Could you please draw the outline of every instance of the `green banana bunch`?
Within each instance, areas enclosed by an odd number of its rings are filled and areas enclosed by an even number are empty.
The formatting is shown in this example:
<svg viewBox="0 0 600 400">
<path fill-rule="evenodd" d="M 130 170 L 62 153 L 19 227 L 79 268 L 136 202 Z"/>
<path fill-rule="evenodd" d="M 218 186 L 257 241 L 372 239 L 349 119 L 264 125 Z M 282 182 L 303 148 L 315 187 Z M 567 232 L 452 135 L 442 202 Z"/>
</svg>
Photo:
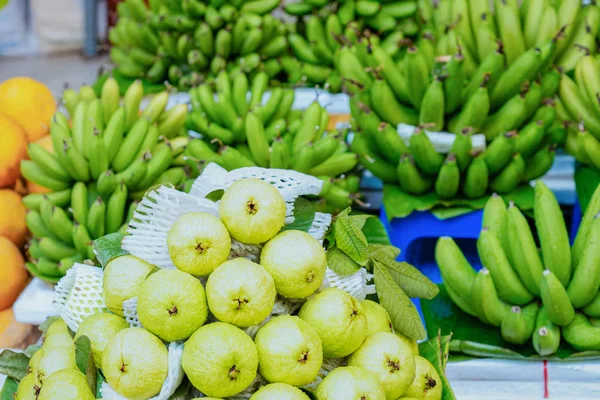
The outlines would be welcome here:
<svg viewBox="0 0 600 400">
<path fill-rule="evenodd" d="M 480 259 L 486 267 L 476 273 L 453 240 L 448 237 L 440 238 L 436 244 L 435 255 L 448 294 L 454 304 L 464 312 L 480 319 L 483 323 L 498 327 L 504 340 L 510 344 L 523 345 L 531 341 L 536 352 L 542 356 L 552 355 L 558 350 L 561 340 L 561 331 L 566 342 L 578 350 L 600 350 L 599 330 L 589 319 L 600 317 L 600 296 L 598 280 L 592 278 L 599 272 L 600 214 L 600 186 L 594 193 L 582 221 L 575 243 L 570 246 L 567 228 L 559 205 L 554 195 L 541 180 L 535 183 L 534 216 L 541 252 L 540 256 L 529 224 L 523 214 L 511 203 L 508 208 L 499 196 L 493 195 L 485 205 L 483 213 L 483 228 L 477 242 Z"/>
<path fill-rule="evenodd" d="M 34 237 L 29 245 L 30 269 L 34 275 L 52 282 L 63 276 L 73 263 L 95 258 L 91 241 L 106 234 L 125 230 L 136 203 L 150 187 L 164 182 L 160 178 L 172 165 L 172 161 L 187 143 L 187 138 L 175 137 L 186 122 L 187 105 L 180 105 L 167 109 L 169 94 L 165 92 L 156 95 L 140 113 L 143 89 L 140 81 L 133 82 L 121 100 L 119 85 L 114 78 L 108 78 L 98 95 L 90 86 L 82 86 L 78 93 L 68 88 L 64 94 L 65 105 L 71 115 L 71 126 L 63 113 L 57 112 L 49 129 L 53 149 L 49 152 L 39 145 L 31 144 L 28 149 L 29 159 L 22 162 L 21 169 L 26 178 L 51 190 L 48 194 L 30 194 L 22 199 L 28 209 L 27 224 Z M 169 182 L 178 186 L 185 177 L 173 180 Z M 49 265 L 56 265 L 52 271 Z"/>
<path fill-rule="evenodd" d="M 270 14 L 279 4 L 281 0 L 264 0 L 205 3 L 199 0 L 187 0 L 178 7 L 170 7 L 164 4 L 159 7 L 147 8 L 137 0 L 127 0 L 118 8 L 119 20 L 108 36 L 113 46 L 110 52 L 111 59 L 121 74 L 129 78 L 143 78 L 152 83 L 168 81 L 170 85 L 185 90 L 194 87 L 223 70 L 242 70 L 246 72 L 265 71 L 271 78 L 276 76 L 283 70 L 278 58 L 287 53 L 288 45 L 284 23 Z M 136 3 L 146 16 L 145 20 L 136 19 L 129 11 L 130 3 Z"/>
<path fill-rule="evenodd" d="M 292 109 L 295 97 L 295 90 L 269 86 L 268 74 L 261 72 L 251 77 L 240 71 L 232 74 L 223 71 L 213 81 L 205 83 L 190 91 L 192 110 L 186 121 L 187 128 L 200 134 L 202 139 L 191 140 L 182 155 L 182 162 L 197 174 L 209 163 L 214 162 L 228 170 L 245 167 L 257 166 L 265 168 L 292 169 L 319 177 L 323 177 L 324 181 L 335 180 L 332 185 L 324 185 L 322 196 L 326 199 L 331 196 L 330 204 L 341 204 L 342 195 L 350 190 L 355 194 L 358 190 L 354 179 L 352 184 L 339 184 L 352 176 L 348 174 L 358 163 L 357 155 L 348 151 L 346 143 L 346 132 L 329 131 L 329 113 L 316 100 L 303 111 Z M 330 195 L 326 195 L 331 187 L 336 187 Z"/>
</svg>

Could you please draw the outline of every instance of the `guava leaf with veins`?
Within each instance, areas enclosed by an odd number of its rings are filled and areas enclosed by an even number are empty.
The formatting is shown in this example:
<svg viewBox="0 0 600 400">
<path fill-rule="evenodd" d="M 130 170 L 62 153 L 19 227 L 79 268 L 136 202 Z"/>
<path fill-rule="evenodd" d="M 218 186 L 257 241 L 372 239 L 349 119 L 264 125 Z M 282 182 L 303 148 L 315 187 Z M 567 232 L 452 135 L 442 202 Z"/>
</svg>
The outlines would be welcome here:
<svg viewBox="0 0 600 400">
<path fill-rule="evenodd" d="M 0 374 L 6 375 L 8 377 L 13 378 L 17 380 L 21 380 L 27 373 L 29 361 L 29 357 L 25 353 L 19 352 L 15 352 L 11 350 L 3 350 L 0 354 Z"/>
<path fill-rule="evenodd" d="M 389 312 L 394 327 L 404 334 L 416 340 L 424 339 L 426 336 L 426 332 L 418 312 L 414 304 L 411 300 L 395 281 L 386 265 L 375 259 L 373 262 L 373 267 L 374 279 L 377 293 L 380 303 Z"/>
<path fill-rule="evenodd" d="M 368 247 L 368 255 L 370 259 L 378 257 L 379 258 L 395 260 L 399 255 L 401 251 L 400 249 L 394 246 L 389 245 L 385 244 L 372 244 L 370 243 Z"/>
<path fill-rule="evenodd" d="M 282 230 L 298 230 L 308 232 L 312 225 L 314 220 L 315 214 L 314 204 L 306 199 L 302 197 L 298 197 L 295 201 L 294 206 L 294 222 L 283 227 Z"/>
<path fill-rule="evenodd" d="M 335 242 L 336 246 L 350 257 L 354 261 L 360 265 L 365 266 L 368 260 L 368 245 L 366 237 L 362 231 L 362 227 L 359 220 L 354 221 L 346 214 L 342 213 L 337 216 L 333 226 L 333 230 L 335 238 Z"/>
<path fill-rule="evenodd" d="M 90 339 L 86 336 L 80 336 L 75 342 L 75 358 L 78 369 L 86 376 L 90 389 L 93 393 L 96 391 L 98 374 L 93 358 Z"/>
<path fill-rule="evenodd" d="M 359 270 L 362 267 L 353 260 L 345 253 L 336 246 L 331 247 L 333 248 L 328 249 L 326 253 L 327 259 L 327 266 L 338 275 L 347 275 L 352 274 Z"/>
<path fill-rule="evenodd" d="M 430 299 L 436 296 L 439 292 L 439 287 L 430 280 L 417 269 L 413 266 L 405 262 L 399 262 L 395 260 L 396 257 L 390 258 L 383 254 L 378 254 L 374 256 L 375 260 L 379 262 L 389 269 L 389 271 L 394 280 L 409 297 L 414 298 L 423 298 Z"/>
<path fill-rule="evenodd" d="M 99 238 L 94 241 L 94 247 L 98 261 L 103 267 L 106 266 L 109 261 L 116 257 L 129 254 L 127 251 L 122 249 L 121 243 L 124 235 L 117 233 L 112 233 Z"/>
</svg>

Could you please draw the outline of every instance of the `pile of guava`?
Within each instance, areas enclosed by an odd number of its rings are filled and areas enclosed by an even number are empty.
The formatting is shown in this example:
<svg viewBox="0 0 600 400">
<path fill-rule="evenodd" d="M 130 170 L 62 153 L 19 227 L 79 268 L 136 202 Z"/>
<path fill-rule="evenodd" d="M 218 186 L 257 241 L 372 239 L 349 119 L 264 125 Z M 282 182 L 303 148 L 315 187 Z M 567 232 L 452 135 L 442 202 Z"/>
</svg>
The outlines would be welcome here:
<svg viewBox="0 0 600 400">
<path fill-rule="evenodd" d="M 112 389 L 129 400 L 149 399 L 161 391 L 170 369 L 168 343 L 178 341 L 184 342 L 181 365 L 188 380 L 207 399 L 224 399 L 243 393 L 253 400 L 355 400 L 442 399 L 442 382 L 434 366 L 419 355 L 416 341 L 394 331 L 388 312 L 378 303 L 368 300 L 359 301 L 344 290 L 324 284 L 327 261 L 322 243 L 303 231 L 285 229 L 286 205 L 280 193 L 270 184 L 257 179 L 235 181 L 224 193 L 219 204 L 219 217 L 203 212 L 185 213 L 171 226 L 167 236 L 167 245 L 174 269 L 160 269 L 133 255 L 118 256 L 105 265 L 103 285 L 105 303 L 110 312 L 89 316 L 79 327 L 75 337 L 86 336 L 91 340 L 93 360 Z M 72 338 L 65 336 L 63 353 L 50 349 L 52 336 L 47 334 L 43 357 L 32 371 L 33 377 L 20 383 L 30 396 L 32 384 L 41 387 L 40 395 L 55 389 L 45 389 L 57 369 L 74 369 Z M 230 257 L 232 245 L 236 242 L 263 245 L 258 262 Z M 71 380 L 61 379 L 60 388 L 73 382 L 73 389 L 60 396 L 61 400 L 86 398 L 80 378 L 72 374 Z M 142 328 L 130 327 L 124 318 L 123 301 L 137 297 L 137 315 Z M 299 305 L 291 314 L 273 314 L 274 306 L 279 299 Z M 50 353 L 57 367 L 47 370 L 43 363 Z M 254 337 L 247 333 L 249 327 L 259 327 Z M 324 369 L 324 360 L 337 367 Z"/>
</svg>

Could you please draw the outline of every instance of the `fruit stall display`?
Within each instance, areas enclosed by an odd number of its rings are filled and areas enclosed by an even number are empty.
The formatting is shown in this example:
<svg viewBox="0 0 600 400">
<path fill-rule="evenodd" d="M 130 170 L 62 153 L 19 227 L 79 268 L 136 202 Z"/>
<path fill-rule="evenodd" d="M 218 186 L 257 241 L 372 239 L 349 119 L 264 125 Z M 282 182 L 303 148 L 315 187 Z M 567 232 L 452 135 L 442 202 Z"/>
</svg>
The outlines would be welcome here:
<svg viewBox="0 0 600 400">
<path fill-rule="evenodd" d="M 444 350 L 428 342 L 419 348 L 415 340 L 424 338 L 424 328 L 408 296 L 431 298 L 437 293 L 437 287 L 410 265 L 393 261 L 399 250 L 390 245 L 371 243 L 365 237 L 369 216 L 340 213 L 330 228 L 331 215 L 315 213 L 308 217 L 296 210 L 290 219 L 287 208 L 309 202 L 296 195 L 314 193 L 323 182 L 299 173 L 278 176 L 297 181 L 295 193 L 284 185 L 270 184 L 279 174 L 258 168 L 229 175 L 219 167 L 213 167 L 196 181 L 190 195 L 164 186 L 151 192 L 142 201 L 129 226 L 129 237 L 114 233 L 96 241 L 96 251 L 103 268 L 77 263 L 57 285 L 55 301 L 61 306 L 61 317 L 46 322 L 43 344 L 21 354 L 5 351 L 1 357 L 18 365 L 9 375 L 18 398 L 94 399 L 98 393 L 104 398 L 168 398 L 176 392 L 180 399 L 194 397 L 270 399 L 280 398 L 323 399 L 364 396 L 378 400 L 419 397 L 439 399 L 452 393 L 442 370 Z M 222 186 L 219 203 L 198 195 Z M 380 303 L 364 298 L 377 291 Z M 247 175 L 263 178 L 242 178 Z"/>
</svg>

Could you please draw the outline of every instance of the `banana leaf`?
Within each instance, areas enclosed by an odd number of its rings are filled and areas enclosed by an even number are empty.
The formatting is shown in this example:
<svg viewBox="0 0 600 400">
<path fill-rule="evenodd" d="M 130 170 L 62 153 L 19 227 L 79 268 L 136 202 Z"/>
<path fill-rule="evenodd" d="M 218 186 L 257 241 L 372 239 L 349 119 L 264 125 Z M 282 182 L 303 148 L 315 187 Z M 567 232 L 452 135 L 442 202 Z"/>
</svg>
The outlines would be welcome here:
<svg viewBox="0 0 600 400">
<path fill-rule="evenodd" d="M 451 300 L 446 291 L 443 284 L 440 284 L 440 294 L 431 300 L 421 299 L 421 306 L 427 331 L 429 337 L 437 337 L 439 332 L 443 335 L 453 334 L 450 346 L 451 356 L 450 360 L 454 360 L 454 354 L 476 357 L 521 360 L 538 360 L 547 359 L 553 361 L 568 361 L 596 359 L 600 359 L 600 352 L 596 351 L 578 352 L 563 340 L 556 354 L 548 357 L 541 357 L 535 351 L 531 343 L 521 346 L 511 344 L 503 340 L 500 332 L 500 328 L 485 324 L 460 310 Z"/>
<path fill-rule="evenodd" d="M 437 218 L 442 219 L 452 218 L 479 209 L 483 209 L 487 200 L 491 194 L 478 198 L 473 199 L 458 197 L 452 199 L 446 200 L 440 198 L 433 192 L 418 196 L 410 194 L 401 190 L 397 185 L 391 185 L 389 184 L 384 186 L 383 195 L 383 204 L 385 208 L 388 219 L 399 218 L 403 218 L 409 215 L 414 211 L 423 211 L 432 210 L 432 212 Z M 502 196 L 506 202 L 513 201 L 521 210 L 526 211 L 532 210 L 534 198 L 533 189 L 530 185 L 523 185 L 516 188 L 512 193 L 503 194 Z"/>
<path fill-rule="evenodd" d="M 577 196 L 581 209 L 582 214 L 584 213 L 590 200 L 590 199 L 600 182 L 600 170 L 581 164 L 579 164 L 576 169 L 574 177 L 576 188 Z"/>
</svg>

